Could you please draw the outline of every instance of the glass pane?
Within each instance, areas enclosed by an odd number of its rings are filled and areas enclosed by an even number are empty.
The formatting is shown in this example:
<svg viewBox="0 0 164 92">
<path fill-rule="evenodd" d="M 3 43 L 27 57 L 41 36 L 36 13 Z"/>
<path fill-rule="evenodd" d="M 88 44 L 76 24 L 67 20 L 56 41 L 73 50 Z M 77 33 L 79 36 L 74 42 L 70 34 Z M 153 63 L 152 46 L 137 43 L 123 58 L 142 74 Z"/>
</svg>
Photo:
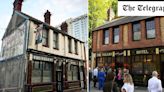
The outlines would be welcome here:
<svg viewBox="0 0 164 92">
<path fill-rule="evenodd" d="M 39 61 L 34 61 L 33 63 L 34 67 L 33 65 L 32 76 L 32 83 L 37 83 L 41 82 L 41 67 L 39 67 L 40 65 Z"/>
<path fill-rule="evenodd" d="M 52 74 L 51 70 L 52 68 L 51 63 L 45 62 L 43 64 L 43 82 L 51 82 L 51 74 Z"/>
<path fill-rule="evenodd" d="M 155 24 L 154 19 L 152 20 L 147 20 L 146 23 L 147 37 L 148 38 L 155 38 Z"/>
<path fill-rule="evenodd" d="M 104 33 L 104 44 L 108 44 L 109 42 L 109 30 L 105 30 Z"/>
<path fill-rule="evenodd" d="M 141 32 L 139 31 L 135 32 L 134 31 L 133 39 L 136 40 L 140 40 L 141 36 Z"/>
<path fill-rule="evenodd" d="M 144 69 L 145 67 L 144 71 L 145 69 L 144 74 L 151 74 L 153 70 L 156 70 L 155 66 L 155 62 L 153 60 L 153 56 L 151 55 L 147 55 L 147 58 L 145 62 L 144 63 Z M 155 58 L 155 57 L 154 56 L 154 58 Z"/>
<path fill-rule="evenodd" d="M 74 81 L 78 80 L 78 68 L 79 67 L 75 66 L 73 68 L 73 79 Z"/>
<path fill-rule="evenodd" d="M 115 36 L 114 40 L 115 38 L 114 43 L 118 43 L 119 41 L 119 35 Z"/>
<path fill-rule="evenodd" d="M 118 43 L 119 41 L 119 27 L 115 28 L 114 29 L 114 43 Z"/>
<path fill-rule="evenodd" d="M 134 74 L 142 74 L 143 73 L 142 68 L 143 70 L 143 66 L 142 62 L 144 62 L 139 58 L 142 56 L 133 56 L 133 60 L 134 60 L 132 63 L 132 68 L 133 66 L 132 71 Z"/>
<path fill-rule="evenodd" d="M 150 29 L 152 30 L 147 30 L 147 38 L 155 38 L 155 29 Z"/>
</svg>

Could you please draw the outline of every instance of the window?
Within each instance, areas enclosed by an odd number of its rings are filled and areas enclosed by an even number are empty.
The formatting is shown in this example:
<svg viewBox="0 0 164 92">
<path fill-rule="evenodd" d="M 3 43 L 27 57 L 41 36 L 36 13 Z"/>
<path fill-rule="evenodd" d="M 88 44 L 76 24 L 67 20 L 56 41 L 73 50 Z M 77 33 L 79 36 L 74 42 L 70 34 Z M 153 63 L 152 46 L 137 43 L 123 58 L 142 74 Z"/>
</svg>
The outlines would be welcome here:
<svg viewBox="0 0 164 92">
<path fill-rule="evenodd" d="M 103 33 L 103 44 L 109 44 L 109 30 L 104 30 Z"/>
<path fill-rule="evenodd" d="M 37 61 L 33 61 L 32 77 L 32 83 L 36 83 L 47 82 L 51 82 L 52 78 L 52 68 L 51 63 L 47 62 Z"/>
<path fill-rule="evenodd" d="M 72 65 L 72 64 L 69 66 L 70 68 L 68 72 L 68 81 L 77 81 L 78 79 L 78 66 L 76 65 Z"/>
<path fill-rule="evenodd" d="M 53 48 L 58 49 L 58 33 L 54 32 L 53 35 Z"/>
<path fill-rule="evenodd" d="M 43 46 L 49 47 L 48 46 L 48 30 L 43 30 L 42 34 L 43 32 Z"/>
<path fill-rule="evenodd" d="M 71 53 L 72 53 L 72 48 L 71 50 L 72 46 L 72 43 L 71 38 L 68 38 L 68 52 Z"/>
<path fill-rule="evenodd" d="M 141 27 L 139 22 L 135 22 L 137 23 L 133 23 L 133 40 L 136 41 L 141 39 Z"/>
<path fill-rule="evenodd" d="M 78 45 L 76 40 L 75 43 L 75 54 L 78 54 Z"/>
<path fill-rule="evenodd" d="M 133 69 L 132 67 L 132 72 L 135 74 L 142 74 L 143 72 L 143 62 L 142 64 L 143 60 L 142 61 L 141 56 L 132 56 L 132 61 L 133 59 L 132 65 Z"/>
<path fill-rule="evenodd" d="M 146 27 L 147 37 L 148 39 L 155 38 L 155 24 L 154 19 L 149 19 L 151 20 L 146 20 Z"/>
<path fill-rule="evenodd" d="M 118 43 L 119 41 L 119 27 L 115 27 L 114 30 L 113 34 L 114 33 L 113 37 L 114 35 L 113 41 L 115 42 L 113 43 Z"/>
</svg>

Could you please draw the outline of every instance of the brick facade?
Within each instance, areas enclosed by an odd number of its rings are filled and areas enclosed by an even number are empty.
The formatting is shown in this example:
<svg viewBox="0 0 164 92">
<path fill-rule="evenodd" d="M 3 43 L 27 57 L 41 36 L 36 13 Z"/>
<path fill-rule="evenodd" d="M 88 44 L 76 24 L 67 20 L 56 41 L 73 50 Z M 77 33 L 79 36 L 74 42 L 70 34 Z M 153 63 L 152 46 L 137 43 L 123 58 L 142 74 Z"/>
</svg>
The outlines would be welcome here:
<svg viewBox="0 0 164 92">
<path fill-rule="evenodd" d="M 161 27 L 163 22 L 160 20 L 163 20 L 163 17 L 154 17 L 155 23 L 155 27 L 156 37 L 153 39 L 147 39 L 146 36 L 146 24 L 145 20 L 141 20 L 139 21 L 141 25 L 141 39 L 138 41 L 133 41 L 132 30 L 132 23 L 130 23 L 119 25 L 119 31 L 120 29 L 119 36 L 119 43 L 115 44 L 113 42 L 113 27 L 108 28 L 109 30 L 109 44 L 104 45 L 103 42 L 103 30 L 93 31 L 93 40 L 92 42 L 93 52 L 110 51 L 115 50 L 129 49 L 140 48 L 153 47 L 158 46 L 162 46 L 164 44 L 164 40 L 162 43 L 162 38 L 164 37 L 161 32 L 163 27 Z"/>
</svg>

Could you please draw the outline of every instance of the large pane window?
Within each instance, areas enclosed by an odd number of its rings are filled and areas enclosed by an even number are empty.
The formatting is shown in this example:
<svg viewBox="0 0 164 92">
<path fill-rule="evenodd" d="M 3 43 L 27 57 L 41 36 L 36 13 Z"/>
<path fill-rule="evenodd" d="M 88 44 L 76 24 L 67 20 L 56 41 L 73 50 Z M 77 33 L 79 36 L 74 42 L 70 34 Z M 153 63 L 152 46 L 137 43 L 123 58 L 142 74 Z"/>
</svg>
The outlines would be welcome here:
<svg viewBox="0 0 164 92">
<path fill-rule="evenodd" d="M 114 43 L 118 43 L 119 41 L 119 27 L 115 27 L 114 30 L 113 35 L 114 33 L 113 37 L 114 35 L 113 41 Z"/>
<path fill-rule="evenodd" d="M 54 32 L 53 35 L 53 48 L 58 49 L 58 33 Z"/>
<path fill-rule="evenodd" d="M 132 56 L 132 61 L 133 59 L 132 64 L 133 69 L 132 67 L 132 73 L 137 74 L 142 74 L 143 72 L 143 59 L 142 61 L 140 56 Z"/>
<path fill-rule="evenodd" d="M 37 61 L 33 61 L 32 77 L 32 83 L 36 83 L 47 82 L 51 82 L 52 78 L 52 67 L 51 63 L 47 62 Z"/>
<path fill-rule="evenodd" d="M 133 22 L 133 39 L 134 41 L 142 39 L 141 38 L 141 27 L 139 22 L 135 22 L 134 24 Z"/>
<path fill-rule="evenodd" d="M 146 58 L 146 60 L 144 62 L 144 74 L 150 74 L 151 76 L 152 71 L 155 70 L 156 70 L 155 65 L 156 65 L 154 59 L 155 61 L 155 56 L 151 55 L 147 55 Z"/>
<path fill-rule="evenodd" d="M 109 44 L 109 30 L 104 30 L 103 33 L 103 44 Z"/>
<path fill-rule="evenodd" d="M 68 74 L 67 72 L 68 76 L 68 81 L 77 81 L 78 79 L 78 67 L 79 66 L 75 65 L 70 64 L 68 70 Z"/>
<path fill-rule="evenodd" d="M 42 31 L 43 35 L 42 34 L 43 38 L 43 43 L 42 41 L 43 46 L 49 47 L 48 46 L 48 30 L 44 30 Z"/>
<path fill-rule="evenodd" d="M 155 38 L 155 24 L 154 19 L 150 19 L 152 20 L 146 20 L 146 28 L 147 36 L 148 40 L 150 38 Z"/>
<path fill-rule="evenodd" d="M 41 63 L 38 61 L 34 61 L 33 64 L 32 77 L 32 81 L 33 83 L 37 83 L 41 82 L 41 74 L 42 70 Z"/>
</svg>

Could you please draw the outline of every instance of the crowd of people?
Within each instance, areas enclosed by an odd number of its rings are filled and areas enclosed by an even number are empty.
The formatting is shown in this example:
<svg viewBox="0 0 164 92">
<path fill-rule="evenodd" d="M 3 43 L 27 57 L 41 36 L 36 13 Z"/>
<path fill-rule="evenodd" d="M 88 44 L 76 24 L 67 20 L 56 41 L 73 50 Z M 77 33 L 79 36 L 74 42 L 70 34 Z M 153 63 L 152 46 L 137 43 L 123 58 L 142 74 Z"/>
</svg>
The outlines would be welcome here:
<svg viewBox="0 0 164 92">
<path fill-rule="evenodd" d="M 130 73 L 129 74 L 129 70 L 125 68 L 124 69 L 118 68 L 113 70 L 111 69 L 105 70 L 107 69 L 101 68 L 96 67 L 94 70 L 89 72 L 90 77 L 89 75 L 90 81 L 92 78 L 93 83 L 93 87 L 97 88 L 97 82 L 98 84 L 98 88 L 99 90 L 103 90 L 103 92 L 134 92 L 134 86 L 133 79 Z M 148 81 L 148 92 L 162 92 L 162 86 L 161 81 L 162 80 L 158 79 L 158 75 L 157 71 L 153 71 L 152 74 L 152 79 L 151 77 Z"/>
</svg>

